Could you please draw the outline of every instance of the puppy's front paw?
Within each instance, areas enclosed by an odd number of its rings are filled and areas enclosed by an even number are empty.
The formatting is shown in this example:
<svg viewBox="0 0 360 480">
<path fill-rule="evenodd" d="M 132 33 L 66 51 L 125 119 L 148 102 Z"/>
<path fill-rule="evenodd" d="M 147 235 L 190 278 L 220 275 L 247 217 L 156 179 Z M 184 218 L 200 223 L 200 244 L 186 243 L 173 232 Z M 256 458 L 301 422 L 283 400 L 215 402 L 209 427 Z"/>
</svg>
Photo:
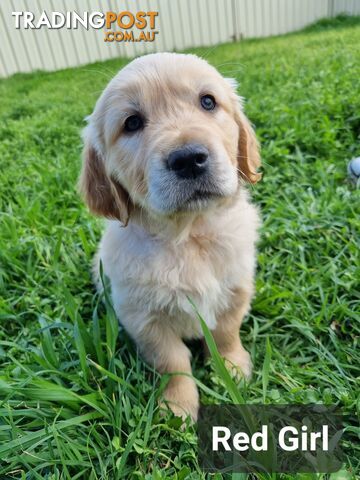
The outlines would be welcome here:
<svg viewBox="0 0 360 480">
<path fill-rule="evenodd" d="M 248 352 L 241 346 L 234 350 L 224 353 L 223 356 L 225 360 L 225 364 L 230 373 L 237 379 L 240 379 L 243 375 L 248 381 L 251 377 L 252 369 L 252 363 L 251 358 Z"/>
<path fill-rule="evenodd" d="M 164 392 L 161 406 L 170 408 L 174 415 L 186 419 L 189 415 L 194 423 L 197 421 L 199 405 L 199 394 L 195 383 L 193 379 L 184 375 L 177 375 L 171 378 Z"/>
</svg>

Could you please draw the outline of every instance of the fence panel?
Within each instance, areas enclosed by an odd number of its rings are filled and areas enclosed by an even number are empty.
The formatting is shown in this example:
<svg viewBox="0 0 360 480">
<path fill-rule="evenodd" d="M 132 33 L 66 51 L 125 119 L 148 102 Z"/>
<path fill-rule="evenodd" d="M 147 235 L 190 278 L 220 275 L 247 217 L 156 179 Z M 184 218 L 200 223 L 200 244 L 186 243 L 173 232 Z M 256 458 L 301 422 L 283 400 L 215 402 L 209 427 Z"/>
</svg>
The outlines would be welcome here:
<svg viewBox="0 0 360 480">
<path fill-rule="evenodd" d="M 117 0 L 0 0 L 0 77 L 6 77 L 18 72 L 30 72 L 36 70 L 56 70 L 119 57 L 131 57 L 154 51 L 183 50 L 190 47 L 214 45 L 244 38 L 259 37 L 282 34 L 299 29 L 321 18 L 345 13 L 356 15 L 360 15 L 360 0 Z M 154 42 L 104 42 L 104 29 L 86 29 L 80 26 L 76 29 L 16 29 L 12 11 L 33 12 L 37 21 L 42 13 L 74 11 L 83 16 L 84 12 L 119 12 L 124 10 L 133 12 L 140 11 L 159 11 L 156 28 L 159 32 Z"/>
<path fill-rule="evenodd" d="M 343 13 L 355 15 L 359 15 L 360 13 L 360 2 L 357 0 L 335 0 L 334 3 L 334 9 L 333 14 L 336 15 Z"/>
</svg>

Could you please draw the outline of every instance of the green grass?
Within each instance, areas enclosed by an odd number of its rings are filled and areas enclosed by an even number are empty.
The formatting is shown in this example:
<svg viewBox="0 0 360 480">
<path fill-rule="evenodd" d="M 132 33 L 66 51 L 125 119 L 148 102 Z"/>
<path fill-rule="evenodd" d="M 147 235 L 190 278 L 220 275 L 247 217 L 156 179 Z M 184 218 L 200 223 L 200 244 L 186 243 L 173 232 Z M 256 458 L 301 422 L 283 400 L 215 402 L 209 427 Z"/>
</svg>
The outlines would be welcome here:
<svg viewBox="0 0 360 480">
<path fill-rule="evenodd" d="M 198 479 L 205 478 L 197 463 L 196 431 L 190 426 L 181 430 L 178 418 L 161 416 L 156 402 L 166 382 L 138 358 L 136 350 L 116 321 L 109 301 L 105 307 L 94 292 L 90 275 L 90 262 L 101 233 L 102 222 L 88 213 L 75 191 L 81 152 L 80 131 L 101 90 L 125 61 L 120 59 L 62 72 L 18 75 L 0 82 L 0 188 L 1 216 L 0 239 L 0 478 L 37 479 Z M 297 34 L 197 50 L 226 75 L 238 78 L 242 95 L 247 99 L 246 112 L 257 128 L 262 145 L 264 179 L 252 189 L 254 200 L 261 207 L 264 220 L 259 250 L 256 298 L 251 313 L 242 328 L 243 341 L 254 361 L 253 381 L 234 392 L 215 355 L 213 366 L 204 366 L 201 358 L 195 354 L 194 369 L 204 404 L 231 403 L 238 397 L 249 403 L 296 403 L 319 402 L 338 405 L 354 418 L 358 412 L 359 384 L 355 383 L 359 370 L 359 192 L 346 181 L 347 160 L 360 153 L 360 23 L 343 19 L 340 28 L 331 29 L 327 24 Z M 359 470 L 358 432 L 350 419 L 345 442 L 346 461 L 342 478 L 355 478 Z M 233 475 L 233 479 L 246 479 L 244 475 Z M 296 476 L 278 475 L 283 479 Z"/>
</svg>

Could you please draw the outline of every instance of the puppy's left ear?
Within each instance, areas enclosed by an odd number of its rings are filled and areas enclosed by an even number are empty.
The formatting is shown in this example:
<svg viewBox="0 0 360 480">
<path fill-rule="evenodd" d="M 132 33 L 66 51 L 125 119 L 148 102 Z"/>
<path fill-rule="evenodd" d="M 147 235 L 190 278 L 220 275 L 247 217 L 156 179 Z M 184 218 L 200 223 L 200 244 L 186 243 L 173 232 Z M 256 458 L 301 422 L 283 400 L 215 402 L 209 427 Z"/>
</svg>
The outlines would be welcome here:
<svg viewBox="0 0 360 480">
<path fill-rule="evenodd" d="M 236 91 L 237 83 L 234 79 L 226 79 L 232 88 L 233 100 L 235 108 L 235 120 L 239 128 L 238 153 L 238 165 L 240 176 L 247 181 L 254 184 L 260 180 L 262 175 L 256 171 L 261 166 L 260 147 L 251 124 L 243 112 L 242 102 L 242 98 L 238 96 Z"/>
</svg>

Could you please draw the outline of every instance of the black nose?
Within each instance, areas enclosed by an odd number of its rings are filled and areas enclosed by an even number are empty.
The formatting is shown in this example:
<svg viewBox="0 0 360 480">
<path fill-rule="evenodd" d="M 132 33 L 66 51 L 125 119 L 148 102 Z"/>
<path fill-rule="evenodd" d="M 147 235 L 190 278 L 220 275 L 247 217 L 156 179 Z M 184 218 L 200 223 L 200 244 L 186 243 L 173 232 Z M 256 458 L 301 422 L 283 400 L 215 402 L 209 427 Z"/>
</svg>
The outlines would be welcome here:
<svg viewBox="0 0 360 480">
<path fill-rule="evenodd" d="M 170 153 L 170 154 L 167 160 L 167 167 L 171 170 L 175 172 L 178 177 L 186 179 L 196 178 L 207 172 L 209 152 L 204 146 L 200 145 L 189 144 L 182 147 Z"/>
</svg>

